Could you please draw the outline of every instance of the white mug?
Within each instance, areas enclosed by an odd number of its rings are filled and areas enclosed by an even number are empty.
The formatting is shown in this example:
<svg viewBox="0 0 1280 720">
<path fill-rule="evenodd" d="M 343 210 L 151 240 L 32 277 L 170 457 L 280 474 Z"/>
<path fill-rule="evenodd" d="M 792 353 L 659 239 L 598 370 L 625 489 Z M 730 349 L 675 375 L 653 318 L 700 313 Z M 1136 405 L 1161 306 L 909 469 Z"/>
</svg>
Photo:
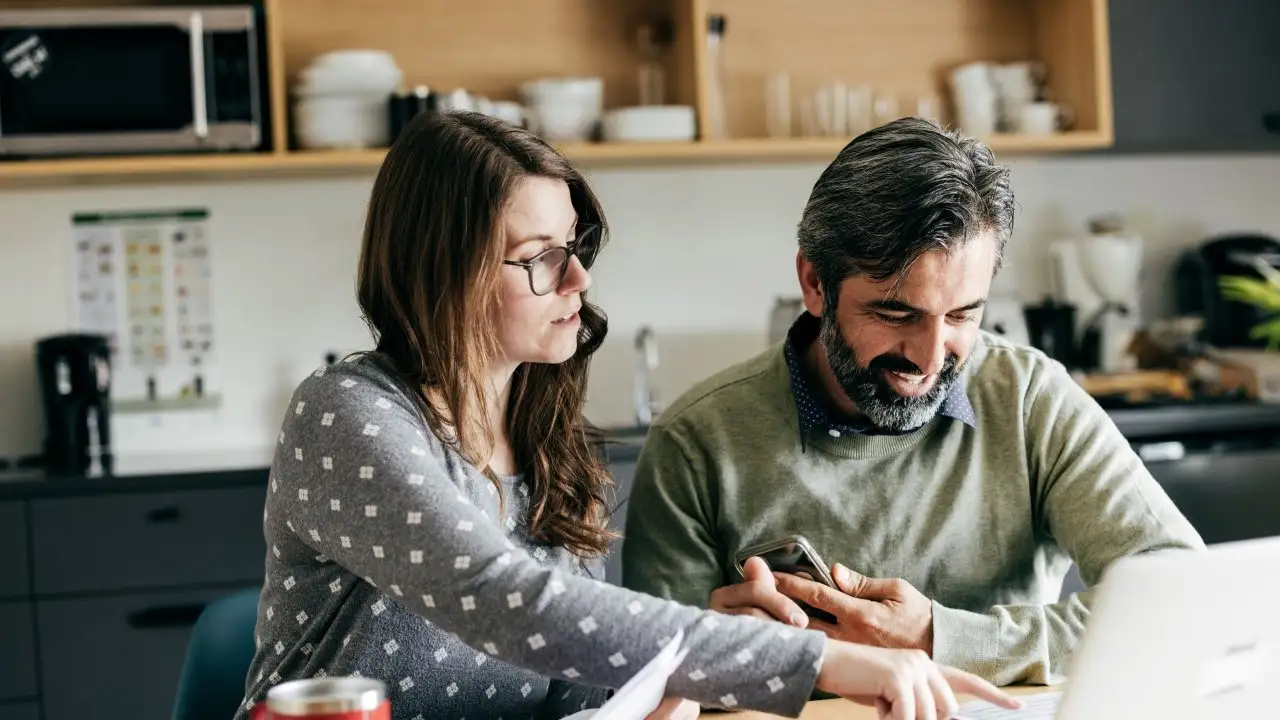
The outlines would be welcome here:
<svg viewBox="0 0 1280 720">
<path fill-rule="evenodd" d="M 1065 109 L 1056 103 L 1048 102 L 1032 102 L 1024 105 L 1020 108 L 1017 120 L 1017 131 L 1024 134 L 1035 135 L 1049 135 L 1066 128 L 1069 123 L 1069 116 Z"/>
</svg>

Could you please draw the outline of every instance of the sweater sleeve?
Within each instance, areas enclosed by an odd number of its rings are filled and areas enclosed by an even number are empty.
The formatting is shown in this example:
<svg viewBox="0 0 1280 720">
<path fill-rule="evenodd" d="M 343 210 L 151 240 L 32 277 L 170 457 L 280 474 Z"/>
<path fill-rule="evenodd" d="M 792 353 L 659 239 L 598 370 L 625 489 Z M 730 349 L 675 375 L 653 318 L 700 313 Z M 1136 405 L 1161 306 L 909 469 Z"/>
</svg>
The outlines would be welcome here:
<svg viewBox="0 0 1280 720">
<path fill-rule="evenodd" d="M 622 545 L 623 583 L 628 588 L 700 607 L 707 607 L 712 591 L 726 584 L 712 521 L 713 514 L 708 493 L 714 474 L 696 467 L 666 426 L 656 425 L 651 428 L 638 460 L 629 498 L 625 541 Z"/>
<path fill-rule="evenodd" d="M 789 631 L 782 625 L 711 613 L 542 566 L 506 538 L 496 520 L 461 494 L 453 476 L 464 471 L 432 453 L 416 409 L 388 378 L 358 363 L 341 363 L 304 380 L 291 399 L 270 480 L 269 508 L 305 543 L 477 650 L 550 678 L 617 689 L 658 653 L 665 641 L 683 629 L 690 654 L 668 683 L 667 692 L 711 706 L 751 708 L 796 717 L 813 688 L 825 641 L 818 633 Z M 294 579 L 280 579 L 287 591 Z"/>
<path fill-rule="evenodd" d="M 1057 363 L 1042 368 L 1032 381 L 1025 406 L 1028 456 L 1037 532 L 1055 541 L 1076 563 L 1087 589 L 1097 583 L 1111 562 L 1128 555 L 1164 550 L 1204 548 L 1202 539 L 1142 463 L 1106 412 Z M 977 673 L 997 683 L 1056 683 L 1065 678 L 1069 658 L 1083 636 L 1092 593 L 1089 589 L 1050 604 L 1000 605 L 981 614 L 934 605 L 934 659 Z"/>
</svg>

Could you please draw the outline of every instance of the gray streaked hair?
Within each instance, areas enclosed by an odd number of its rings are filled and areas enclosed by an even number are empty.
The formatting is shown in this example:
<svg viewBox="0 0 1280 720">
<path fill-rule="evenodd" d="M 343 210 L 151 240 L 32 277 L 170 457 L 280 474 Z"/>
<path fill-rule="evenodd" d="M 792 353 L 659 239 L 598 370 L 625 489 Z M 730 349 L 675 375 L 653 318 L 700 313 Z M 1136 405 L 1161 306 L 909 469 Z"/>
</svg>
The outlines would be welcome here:
<svg viewBox="0 0 1280 720">
<path fill-rule="evenodd" d="M 992 151 L 982 142 L 942 128 L 921 118 L 902 118 L 862 134 L 846 145 L 816 181 L 797 230 L 800 250 L 815 267 L 829 303 L 834 303 L 839 285 L 847 277 L 862 274 L 881 281 L 902 273 L 923 253 L 937 249 L 953 250 L 983 231 L 995 230 L 997 241 L 997 270 L 1014 221 L 1014 200 L 1008 169 L 996 164 Z"/>
</svg>

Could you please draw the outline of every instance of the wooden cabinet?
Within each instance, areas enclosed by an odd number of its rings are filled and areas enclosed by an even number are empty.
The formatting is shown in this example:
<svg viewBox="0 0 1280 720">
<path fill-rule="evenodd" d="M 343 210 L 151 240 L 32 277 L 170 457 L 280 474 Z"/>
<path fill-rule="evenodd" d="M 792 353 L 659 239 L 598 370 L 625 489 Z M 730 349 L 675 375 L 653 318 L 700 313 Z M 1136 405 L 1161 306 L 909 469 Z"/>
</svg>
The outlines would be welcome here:
<svg viewBox="0 0 1280 720">
<path fill-rule="evenodd" d="M 1230 151 L 1280 151 L 1280 83 L 1275 80 L 1275 69 L 1280 66 L 1280 42 L 1275 41 L 1280 22 L 1280 3 L 1270 0 L 1233 0 L 1227 3 L 1210 0 L 1111 0 L 1110 15 L 1112 73 L 1115 96 L 1115 151 L 1128 152 Z"/>
<path fill-rule="evenodd" d="M 69 491 L 56 481 L 36 482 L 27 497 L 12 487 L 0 488 L 7 495 L 0 503 L 0 629 L 0 720 L 77 720 L 88 717 L 170 718 L 191 629 L 207 602 L 242 589 L 261 587 L 266 552 L 261 525 L 267 474 L 266 469 L 228 474 L 205 474 L 206 480 L 195 484 L 182 476 L 157 478 L 153 483 L 88 481 Z"/>
<path fill-rule="evenodd" d="M 1110 68 L 1106 0 L 719 0 L 544 0 L 529 2 L 494 0 L 265 0 L 272 151 L 264 153 L 48 160 L 0 163 L 0 182 L 158 176 L 260 175 L 369 172 L 380 163 L 386 151 L 299 151 L 292 142 L 289 90 L 301 70 L 320 53 L 345 47 L 389 50 L 404 73 L 405 84 L 444 89 L 463 88 L 495 100 L 515 100 L 519 83 L 542 76 L 598 75 L 604 79 L 606 109 L 638 102 L 638 26 L 657 19 L 669 20 L 675 36 L 663 59 L 669 103 L 693 106 L 703 124 L 710 100 L 711 63 L 705 48 L 709 14 L 725 15 L 726 110 L 730 129 L 728 138 L 690 142 L 580 143 L 563 146 L 565 153 L 583 166 L 779 159 L 829 160 L 849 137 L 765 137 L 763 83 L 768 73 L 786 71 L 797 94 L 818 83 L 839 80 L 866 84 L 899 98 L 934 93 L 941 102 L 943 121 L 951 117 L 945 78 L 950 70 L 969 61 L 1043 60 L 1053 98 L 1070 105 L 1077 119 L 1073 130 L 1046 136 L 1000 134 L 985 138 L 999 154 L 1052 152 L 1108 147 L 1112 138 Z M 135 4 L 143 0 L 97 0 L 104 4 Z M 898 111 L 913 114 L 905 102 Z"/>
</svg>

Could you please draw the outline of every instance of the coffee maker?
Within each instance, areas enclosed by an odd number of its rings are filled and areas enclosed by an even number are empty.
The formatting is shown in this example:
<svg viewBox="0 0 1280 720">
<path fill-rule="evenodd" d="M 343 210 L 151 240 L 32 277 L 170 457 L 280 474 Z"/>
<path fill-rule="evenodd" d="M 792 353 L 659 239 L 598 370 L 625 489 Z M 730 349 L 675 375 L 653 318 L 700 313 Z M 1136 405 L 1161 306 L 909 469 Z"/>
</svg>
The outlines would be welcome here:
<svg viewBox="0 0 1280 720">
<path fill-rule="evenodd" d="M 95 334 L 64 334 L 43 338 L 36 343 L 37 376 L 44 410 L 45 426 L 42 465 L 50 474 L 109 475 L 112 471 L 112 455 L 110 449 L 110 349 L 107 337 Z"/>
<path fill-rule="evenodd" d="M 1178 260 L 1175 270 L 1177 308 L 1180 315 L 1201 316 L 1204 320 L 1204 341 L 1217 348 L 1244 348 L 1265 346 L 1266 340 L 1250 337 L 1250 329 L 1266 319 L 1268 314 L 1259 308 L 1227 299 L 1219 284 L 1223 276 L 1243 276 L 1261 280 L 1263 276 L 1255 263 L 1263 263 L 1280 270 L 1280 240 L 1270 236 L 1254 233 L 1239 233 L 1215 236 L 1184 252 Z"/>
</svg>

